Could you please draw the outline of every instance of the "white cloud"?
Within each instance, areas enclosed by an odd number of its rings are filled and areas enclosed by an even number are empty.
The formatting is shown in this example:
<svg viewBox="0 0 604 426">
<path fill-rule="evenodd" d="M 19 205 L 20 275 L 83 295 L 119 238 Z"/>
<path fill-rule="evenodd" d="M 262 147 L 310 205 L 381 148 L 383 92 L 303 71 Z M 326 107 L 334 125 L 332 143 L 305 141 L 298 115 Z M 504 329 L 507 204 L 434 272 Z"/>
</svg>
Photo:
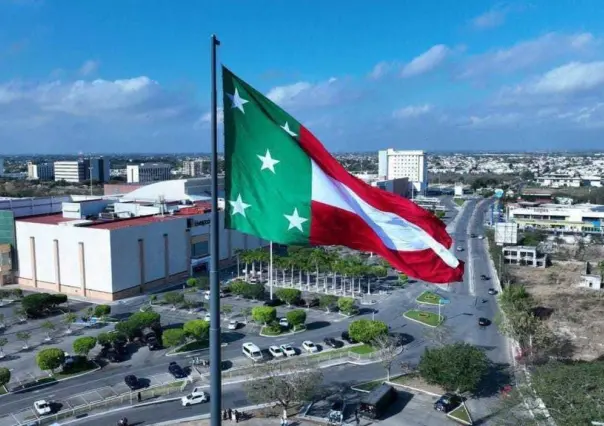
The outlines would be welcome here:
<svg viewBox="0 0 604 426">
<path fill-rule="evenodd" d="M 338 104 L 346 100 L 356 96 L 357 92 L 352 90 L 348 91 L 343 82 L 333 77 L 325 81 L 314 84 L 304 81 L 298 82 L 290 85 L 274 87 L 267 92 L 266 96 L 281 107 L 285 108 L 300 109 L 316 107 L 321 107 Z"/>
<path fill-rule="evenodd" d="M 412 77 L 432 71 L 442 64 L 449 55 L 451 51 L 448 47 L 442 44 L 432 46 L 429 50 L 428 50 L 415 58 L 403 67 L 401 74 L 402 77 Z"/>
<path fill-rule="evenodd" d="M 554 33 L 548 33 L 536 39 L 520 42 L 508 48 L 500 49 L 471 57 L 462 68 L 460 75 L 463 78 L 478 77 L 488 75 L 515 72 L 546 64 L 556 59 L 579 55 L 590 55 L 599 42 L 591 33 L 581 33 L 569 35 Z"/>
<path fill-rule="evenodd" d="M 88 60 L 80 67 L 79 72 L 82 76 L 87 76 L 96 72 L 97 71 L 100 64 L 98 61 L 92 60 Z"/>
<path fill-rule="evenodd" d="M 409 106 L 399 109 L 395 110 L 392 114 L 394 118 L 399 118 L 403 119 L 410 118 L 414 118 L 419 116 L 424 115 L 432 111 L 433 107 L 431 106 L 433 105 L 426 104 L 422 105 L 413 105 Z"/>
<path fill-rule="evenodd" d="M 369 78 L 374 79 L 379 79 L 383 77 L 389 73 L 392 69 L 394 65 L 390 62 L 383 61 L 375 65 L 371 72 L 369 74 Z"/>
<path fill-rule="evenodd" d="M 588 63 L 572 62 L 554 69 L 546 73 L 527 89 L 530 92 L 540 94 L 554 94 L 558 93 L 567 94 L 580 93 L 604 86 L 604 61 L 597 61 Z"/>
<path fill-rule="evenodd" d="M 493 28 L 502 25 L 505 21 L 508 9 L 494 8 L 474 18 L 472 21 L 473 26 L 478 29 L 484 29 Z"/>
<path fill-rule="evenodd" d="M 200 118 L 196 124 L 196 126 L 198 126 L 202 124 L 207 124 L 211 123 L 211 112 L 205 112 Z M 223 108 L 218 106 L 217 111 L 217 121 L 219 124 L 223 123 L 224 119 L 224 115 Z"/>
<path fill-rule="evenodd" d="M 517 126 L 524 116 L 516 112 L 510 112 L 508 113 L 493 113 L 480 116 L 481 115 L 472 115 L 468 117 L 466 123 L 462 124 L 462 127 L 466 127 L 478 129 L 482 129 Z"/>
</svg>

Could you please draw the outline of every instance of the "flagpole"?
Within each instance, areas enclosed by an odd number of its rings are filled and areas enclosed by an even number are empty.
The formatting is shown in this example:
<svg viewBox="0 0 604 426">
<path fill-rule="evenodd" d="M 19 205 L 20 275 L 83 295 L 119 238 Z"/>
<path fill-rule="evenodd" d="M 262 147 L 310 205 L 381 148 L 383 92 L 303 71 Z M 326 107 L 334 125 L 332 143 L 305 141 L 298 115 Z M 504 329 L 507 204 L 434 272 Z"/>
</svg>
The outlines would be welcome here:
<svg viewBox="0 0 604 426">
<path fill-rule="evenodd" d="M 210 330 L 209 334 L 210 340 L 210 382 L 211 426 L 221 426 L 221 410 L 222 406 L 221 383 L 221 341 L 220 318 L 220 286 L 218 273 L 219 267 L 219 231 L 218 192 L 218 146 L 217 139 L 218 135 L 217 112 L 217 72 L 216 53 L 220 42 L 214 33 L 211 37 L 211 131 L 211 196 L 210 243 Z"/>
<path fill-rule="evenodd" d="M 269 264 L 270 262 L 269 269 L 269 300 L 273 300 L 273 243 L 271 240 L 269 244 L 270 257 Z"/>
</svg>

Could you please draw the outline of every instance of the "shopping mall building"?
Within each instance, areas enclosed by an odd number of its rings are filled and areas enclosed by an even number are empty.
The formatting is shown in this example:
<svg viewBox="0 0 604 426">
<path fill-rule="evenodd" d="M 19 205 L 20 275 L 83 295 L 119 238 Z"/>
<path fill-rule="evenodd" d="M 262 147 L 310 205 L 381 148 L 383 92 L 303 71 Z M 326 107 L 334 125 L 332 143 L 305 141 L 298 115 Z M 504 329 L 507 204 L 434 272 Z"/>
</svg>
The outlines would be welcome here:
<svg viewBox="0 0 604 426">
<path fill-rule="evenodd" d="M 59 202 L 46 203 L 44 208 L 33 209 L 34 200 L 12 200 L 10 204 L 0 200 L 0 252 L 10 252 L 9 273 L 6 266 L 2 269 L 3 278 L 0 283 L 18 283 L 24 288 L 28 287 L 59 292 L 99 300 L 115 300 L 133 296 L 143 292 L 184 282 L 194 269 L 203 269 L 209 263 L 210 201 L 207 195 L 196 194 L 196 179 L 184 179 L 156 183 L 142 187 L 126 194 L 101 197 L 70 197 Z M 220 232 L 220 266 L 232 264 L 237 249 L 250 249 L 268 245 L 263 240 L 223 228 L 224 202 L 221 198 L 219 202 Z M 24 208 L 22 204 L 30 201 L 32 208 Z"/>
</svg>

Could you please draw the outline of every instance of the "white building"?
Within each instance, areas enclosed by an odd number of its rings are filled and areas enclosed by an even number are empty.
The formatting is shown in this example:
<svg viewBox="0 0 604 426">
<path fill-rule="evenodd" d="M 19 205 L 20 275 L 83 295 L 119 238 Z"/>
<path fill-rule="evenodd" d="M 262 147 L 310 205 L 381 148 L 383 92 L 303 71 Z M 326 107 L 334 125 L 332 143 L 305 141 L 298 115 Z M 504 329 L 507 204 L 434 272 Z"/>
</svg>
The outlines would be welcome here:
<svg viewBox="0 0 604 426">
<path fill-rule="evenodd" d="M 49 163 L 45 163 L 37 164 L 30 162 L 26 165 L 28 166 L 28 179 L 37 180 L 52 180 L 54 176 L 54 165 Z"/>
<path fill-rule="evenodd" d="M 126 171 L 128 183 L 149 183 L 167 180 L 171 179 L 171 171 L 172 167 L 168 164 L 162 163 L 142 163 L 140 164 L 128 164 Z"/>
<path fill-rule="evenodd" d="M 59 181 L 63 180 L 67 182 L 71 182 L 78 183 L 86 180 L 88 171 L 89 163 L 83 160 L 78 160 L 74 161 L 58 161 L 54 162 L 54 177 L 55 181 Z"/>
<path fill-rule="evenodd" d="M 388 179 L 407 178 L 415 191 L 420 193 L 424 193 L 427 187 L 427 172 L 428 174 L 427 160 L 424 151 L 419 150 L 409 151 L 399 151 L 392 149 L 378 151 L 378 175 L 384 179 Z"/>
<path fill-rule="evenodd" d="M 60 213 L 16 218 L 15 231 L 18 265 L 15 275 L 18 285 L 44 290 L 50 290 L 97 300 L 114 300 L 133 296 L 147 290 L 165 287 L 184 281 L 192 272 L 193 267 L 204 268 L 209 261 L 210 204 L 207 199 L 200 201 L 174 201 L 168 193 L 165 200 L 144 202 L 104 198 L 65 202 Z M 225 267 L 234 261 L 236 249 L 251 249 L 268 245 L 263 240 L 223 228 L 224 211 L 220 210 L 220 264 Z M 165 181 L 150 186 L 156 186 L 155 199 L 166 190 Z"/>
<path fill-rule="evenodd" d="M 581 177 L 577 176 L 573 176 L 566 174 L 550 174 L 537 177 L 536 180 L 542 187 L 550 187 L 554 188 L 567 187 L 580 187 L 582 181 Z"/>
<path fill-rule="evenodd" d="M 516 222 L 521 229 L 529 227 L 553 230 L 580 232 L 604 232 L 604 205 L 581 204 L 573 205 L 549 204 L 542 204 L 535 207 L 524 207 L 520 205 L 513 205 L 509 206 L 508 215 L 510 221 Z"/>
<path fill-rule="evenodd" d="M 191 160 L 183 161 L 183 174 L 193 177 L 205 175 L 210 173 L 210 162 L 199 159 L 197 160 Z"/>
</svg>

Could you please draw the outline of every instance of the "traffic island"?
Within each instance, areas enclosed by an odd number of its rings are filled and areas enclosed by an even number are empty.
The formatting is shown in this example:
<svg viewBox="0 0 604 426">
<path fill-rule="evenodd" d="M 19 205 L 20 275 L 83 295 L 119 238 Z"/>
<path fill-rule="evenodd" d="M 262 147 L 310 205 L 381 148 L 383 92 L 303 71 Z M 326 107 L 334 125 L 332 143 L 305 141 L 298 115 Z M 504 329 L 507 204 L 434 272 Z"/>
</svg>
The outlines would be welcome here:
<svg viewBox="0 0 604 426">
<path fill-rule="evenodd" d="M 294 330 L 295 329 L 288 329 L 277 331 L 269 326 L 263 326 L 260 330 L 259 335 L 263 337 L 279 337 L 296 334 L 306 331 L 306 326 L 300 326 Z"/>
<path fill-rule="evenodd" d="M 416 302 L 422 304 L 438 306 L 439 305 L 444 305 L 446 299 L 442 297 L 436 293 L 431 291 L 424 291 L 416 298 Z"/>
<path fill-rule="evenodd" d="M 469 412 L 465 404 L 463 403 L 453 410 L 448 413 L 447 412 L 447 416 L 453 420 L 464 425 L 470 425 L 468 426 L 474 425 Z"/>
<path fill-rule="evenodd" d="M 443 315 L 439 315 L 431 312 L 419 310 L 409 310 L 402 315 L 409 320 L 417 322 L 430 327 L 437 327 L 444 322 L 445 318 Z"/>
</svg>

